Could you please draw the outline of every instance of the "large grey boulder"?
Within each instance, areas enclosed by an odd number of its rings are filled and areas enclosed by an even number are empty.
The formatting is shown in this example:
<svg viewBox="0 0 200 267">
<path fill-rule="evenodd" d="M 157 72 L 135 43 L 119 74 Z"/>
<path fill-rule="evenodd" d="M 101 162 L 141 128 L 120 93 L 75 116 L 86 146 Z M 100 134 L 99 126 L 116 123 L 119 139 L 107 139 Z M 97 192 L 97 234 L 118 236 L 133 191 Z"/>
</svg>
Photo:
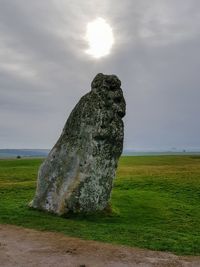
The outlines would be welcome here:
<svg viewBox="0 0 200 267">
<path fill-rule="evenodd" d="M 36 193 L 34 198 L 30 204 L 31 207 L 48 211 L 61 215 L 70 211 L 75 212 L 89 212 L 106 209 L 111 193 L 111 192 L 117 166 L 118 160 L 122 152 L 123 145 L 124 129 L 122 118 L 125 114 L 125 102 L 121 87 L 121 83 L 117 76 L 113 75 L 105 75 L 99 72 L 91 83 L 92 90 L 82 97 L 71 113 L 64 127 L 62 134 L 44 162 L 39 169 Z"/>
</svg>

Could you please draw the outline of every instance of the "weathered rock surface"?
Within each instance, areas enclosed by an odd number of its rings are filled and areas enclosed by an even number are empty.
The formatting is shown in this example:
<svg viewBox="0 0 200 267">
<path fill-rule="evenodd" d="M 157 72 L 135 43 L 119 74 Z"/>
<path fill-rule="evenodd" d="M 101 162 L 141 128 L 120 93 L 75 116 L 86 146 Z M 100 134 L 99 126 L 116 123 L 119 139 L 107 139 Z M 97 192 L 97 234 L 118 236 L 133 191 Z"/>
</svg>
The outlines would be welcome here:
<svg viewBox="0 0 200 267">
<path fill-rule="evenodd" d="M 122 152 L 123 144 L 124 128 L 122 118 L 125 114 L 125 103 L 120 80 L 114 75 L 105 75 L 100 73 L 96 75 L 92 83 L 92 90 L 82 97 L 71 113 L 64 127 L 62 134 L 44 162 L 39 169 L 36 194 L 30 205 L 31 207 L 48 211 L 61 215 L 70 211 L 75 212 L 88 212 L 102 210 L 107 207 L 111 192 L 117 166 L 118 160 Z"/>
</svg>

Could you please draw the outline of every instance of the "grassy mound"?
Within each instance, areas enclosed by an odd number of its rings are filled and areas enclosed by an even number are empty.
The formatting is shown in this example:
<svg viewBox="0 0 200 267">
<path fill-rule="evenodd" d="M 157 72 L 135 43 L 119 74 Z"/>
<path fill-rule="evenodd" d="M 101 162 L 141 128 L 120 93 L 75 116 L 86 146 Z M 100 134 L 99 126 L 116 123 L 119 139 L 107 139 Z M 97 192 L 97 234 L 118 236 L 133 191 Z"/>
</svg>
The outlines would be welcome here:
<svg viewBox="0 0 200 267">
<path fill-rule="evenodd" d="M 113 212 L 84 215 L 70 215 L 65 218 L 27 208 L 27 203 L 32 199 L 35 192 L 37 172 L 38 168 L 42 161 L 41 159 L 0 160 L 0 223 L 14 224 L 22 226 L 36 229 L 62 232 L 68 235 L 89 239 L 157 250 L 170 251 L 180 254 L 191 254 L 196 255 L 200 254 L 200 157 L 196 156 L 140 156 L 136 157 L 122 157 L 119 165 L 116 179 L 114 185 L 111 202 Z"/>
</svg>

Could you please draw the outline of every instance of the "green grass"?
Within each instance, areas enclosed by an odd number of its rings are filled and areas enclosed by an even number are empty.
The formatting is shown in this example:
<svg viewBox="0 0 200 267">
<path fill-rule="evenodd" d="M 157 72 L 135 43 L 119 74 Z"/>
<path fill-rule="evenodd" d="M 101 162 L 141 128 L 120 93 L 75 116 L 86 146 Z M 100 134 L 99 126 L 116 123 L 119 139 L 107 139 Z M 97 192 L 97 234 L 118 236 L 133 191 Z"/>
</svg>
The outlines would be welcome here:
<svg viewBox="0 0 200 267">
<path fill-rule="evenodd" d="M 117 175 L 114 185 L 111 202 L 113 210 L 112 214 L 71 215 L 66 218 L 60 217 L 27 208 L 27 204 L 33 197 L 35 191 L 37 171 L 42 159 L 0 160 L 0 223 L 7 224 L 14 224 L 35 229 L 55 231 L 61 232 L 67 235 L 113 243 L 165 251 L 169 251 L 181 254 L 200 255 L 200 156 L 139 156 L 137 157 L 122 157 L 119 164 Z"/>
</svg>

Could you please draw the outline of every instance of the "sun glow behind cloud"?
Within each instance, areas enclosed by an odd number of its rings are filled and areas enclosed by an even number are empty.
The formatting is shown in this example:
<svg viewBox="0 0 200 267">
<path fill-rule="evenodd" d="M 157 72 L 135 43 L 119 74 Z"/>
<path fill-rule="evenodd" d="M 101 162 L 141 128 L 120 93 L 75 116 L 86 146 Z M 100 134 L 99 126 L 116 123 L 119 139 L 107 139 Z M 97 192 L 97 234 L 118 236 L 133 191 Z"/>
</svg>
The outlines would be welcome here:
<svg viewBox="0 0 200 267">
<path fill-rule="evenodd" d="M 97 18 L 97 19 L 89 23 L 88 23 L 87 27 L 86 40 L 87 40 L 89 45 L 89 49 L 85 52 L 96 58 L 100 58 L 108 55 L 109 54 L 111 49 L 114 42 L 113 32 L 111 26 L 102 18 Z"/>
</svg>

